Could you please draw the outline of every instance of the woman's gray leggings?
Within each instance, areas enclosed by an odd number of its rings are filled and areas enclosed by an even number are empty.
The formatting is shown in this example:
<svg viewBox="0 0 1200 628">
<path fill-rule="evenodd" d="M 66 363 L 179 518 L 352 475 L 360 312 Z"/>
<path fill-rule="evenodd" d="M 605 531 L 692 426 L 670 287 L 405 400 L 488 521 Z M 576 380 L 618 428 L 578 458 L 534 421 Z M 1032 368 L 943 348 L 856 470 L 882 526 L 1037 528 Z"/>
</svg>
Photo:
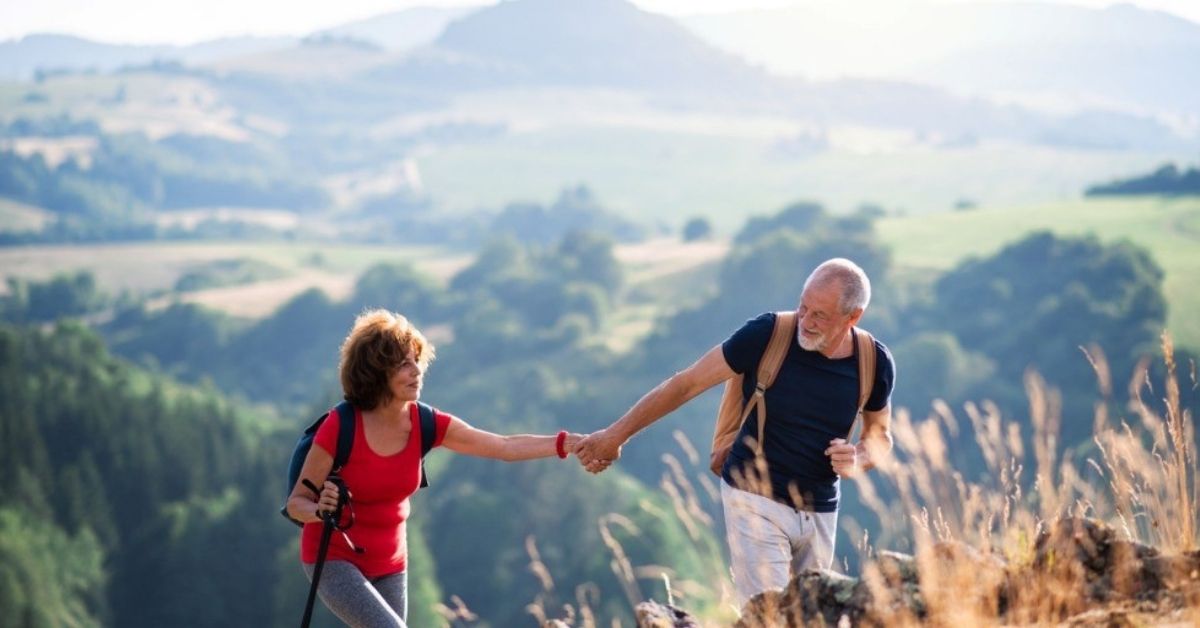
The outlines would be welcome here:
<svg viewBox="0 0 1200 628">
<path fill-rule="evenodd" d="M 329 560 L 324 565 L 318 587 L 318 595 L 324 604 L 342 621 L 353 628 L 374 628 L 378 627 L 407 628 L 407 575 L 405 571 L 369 581 L 354 565 L 345 561 Z M 302 563 L 305 572 L 311 582 L 315 564 Z"/>
</svg>

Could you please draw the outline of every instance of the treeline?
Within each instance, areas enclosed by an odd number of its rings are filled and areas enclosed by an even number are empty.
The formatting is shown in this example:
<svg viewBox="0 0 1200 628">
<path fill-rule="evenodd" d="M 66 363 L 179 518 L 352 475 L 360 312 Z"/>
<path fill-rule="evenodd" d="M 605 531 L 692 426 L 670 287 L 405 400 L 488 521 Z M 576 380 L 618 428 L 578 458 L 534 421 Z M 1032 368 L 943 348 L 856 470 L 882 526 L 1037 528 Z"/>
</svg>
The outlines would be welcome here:
<svg viewBox="0 0 1200 628">
<path fill-rule="evenodd" d="M 588 186 L 580 185 L 563 189 L 552 203 L 522 202 L 510 203 L 496 211 L 457 214 L 435 211 L 429 199 L 408 191 L 400 191 L 363 200 L 338 223 L 343 236 L 371 242 L 434 243 L 440 246 L 457 246 L 475 250 L 498 238 L 506 238 L 528 245 L 551 246 L 569 234 L 577 232 L 590 232 L 621 242 L 642 241 L 650 231 L 645 226 L 621 216 L 604 206 Z"/>
<path fill-rule="evenodd" d="M 1173 164 L 1165 164 L 1150 174 L 1089 186 L 1086 191 L 1086 196 L 1109 196 L 1154 194 L 1171 196 L 1200 195 L 1200 167 L 1193 167 L 1183 170 Z"/>
<path fill-rule="evenodd" d="M 47 116 L 35 118 L 19 117 L 0 124 L 0 137 L 11 138 L 34 137 L 99 136 L 102 132 L 98 123 L 93 120 L 78 120 L 66 114 L 60 114 L 56 116 Z"/>
<path fill-rule="evenodd" d="M 0 605 L 5 609 L 6 625 L 38 626 L 87 625 L 220 625 L 222 616 L 242 624 L 269 625 L 271 608 L 262 604 L 261 587 L 276 580 L 276 553 L 281 546 L 266 527 L 244 524 L 260 516 L 263 500 L 277 499 L 279 481 L 270 481 L 277 469 L 272 460 L 281 448 L 265 446 L 260 427 L 213 391 L 190 390 L 109 356 L 100 337 L 76 324 L 63 324 L 45 333 L 31 327 L 0 326 L 0 449 L 0 470 L 9 480 L 9 489 L 0 494 L 0 572 Z"/>
</svg>

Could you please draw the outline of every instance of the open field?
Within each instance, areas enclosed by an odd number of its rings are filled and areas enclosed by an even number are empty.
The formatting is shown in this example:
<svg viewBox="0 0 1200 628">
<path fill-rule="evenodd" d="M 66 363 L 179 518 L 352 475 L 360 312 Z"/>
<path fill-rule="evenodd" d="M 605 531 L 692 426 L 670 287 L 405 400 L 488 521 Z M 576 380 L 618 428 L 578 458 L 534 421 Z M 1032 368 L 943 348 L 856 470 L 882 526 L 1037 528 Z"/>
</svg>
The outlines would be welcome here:
<svg viewBox="0 0 1200 628">
<path fill-rule="evenodd" d="M 165 303 L 178 297 L 238 316 L 253 318 L 264 316 L 307 289 L 319 288 L 335 300 L 349 295 L 358 276 L 371 265 L 383 262 L 406 262 L 438 281 L 446 281 L 471 261 L 471 254 L 429 246 L 317 245 L 310 244 L 196 243 L 163 242 L 132 244 L 35 246 L 0 248 L 0 281 L 10 278 L 44 281 L 58 274 L 86 270 L 93 273 L 102 289 L 114 294 L 125 292 L 151 298 L 153 303 Z M 682 243 L 672 238 L 616 247 L 615 253 L 626 269 L 629 289 L 643 295 L 639 304 L 618 315 L 615 325 L 623 330 L 614 337 L 615 347 L 628 343 L 647 330 L 655 317 L 682 303 L 711 283 L 707 278 L 728 249 L 723 242 Z M 198 290 L 178 296 L 172 292 L 176 282 L 187 273 L 220 260 L 256 260 L 283 271 L 283 276 L 252 283 Z"/>
<path fill-rule="evenodd" d="M 5 119 L 21 117 L 36 118 L 65 115 L 75 120 L 95 119 L 108 133 L 141 132 L 153 139 L 176 133 L 217 136 L 232 141 L 246 140 L 249 135 L 239 113 L 222 101 L 218 93 L 207 81 L 189 76 L 174 76 L 150 72 L 132 72 L 123 74 L 103 75 L 74 74 L 53 77 L 39 83 L 0 83 L 0 111 Z"/>
<path fill-rule="evenodd" d="M 1104 242 L 1129 240 L 1147 249 L 1165 272 L 1164 291 L 1169 305 L 1168 327 L 1178 344 L 1194 350 L 1200 350 L 1200 224 L 1200 198 L 1169 199 L 1132 197 L 1121 199 L 1087 200 L 1016 207 L 990 207 L 975 210 L 883 219 L 879 225 L 880 236 L 894 251 L 896 264 L 902 272 L 945 271 L 969 256 L 986 256 L 1019 239 L 1032 230 L 1048 230 L 1060 235 L 1094 234 Z"/>
<path fill-rule="evenodd" d="M 181 298 L 190 302 L 196 302 L 240 316 L 255 317 L 266 315 L 304 290 L 317 287 L 336 299 L 349 294 L 359 274 L 371 265 L 382 262 L 409 262 L 422 272 L 440 280 L 446 280 L 471 260 L 466 254 L 429 247 L 406 247 L 359 245 L 196 243 L 159 242 L 155 243 L 0 248 L 0 278 L 18 277 L 31 280 L 45 280 L 57 274 L 85 270 L 92 271 L 102 289 L 114 293 L 127 292 L 148 297 L 165 298 L 184 273 L 219 260 L 255 259 L 283 270 L 286 276 L 256 283 L 189 292 Z"/>
<path fill-rule="evenodd" d="M 21 231 L 42 229 L 52 219 L 52 215 L 44 210 L 5 198 L 0 198 L 0 231 Z"/>
<path fill-rule="evenodd" d="M 549 201 L 563 188 L 585 182 L 605 204 L 627 215 L 678 227 L 692 216 L 705 216 L 726 233 L 736 230 L 749 215 L 771 213 L 796 200 L 815 200 L 835 211 L 847 211 L 865 203 L 878 204 L 893 212 L 924 215 L 948 210 L 962 198 L 985 205 L 1020 205 L 1045 199 L 1076 200 L 1088 185 L 1134 172 L 1148 171 L 1173 158 L 1169 155 L 1065 150 L 1002 145 L 955 149 L 935 148 L 918 144 L 895 145 L 877 150 L 829 150 L 804 156 L 789 156 L 778 152 L 788 136 L 766 139 L 660 132 L 626 128 L 561 128 L 514 134 L 494 140 L 432 149 L 416 158 L 424 188 L 447 209 L 499 208 L 514 200 Z M 465 175 L 473 184 L 461 185 Z"/>
<path fill-rule="evenodd" d="M 717 271 L 729 248 L 728 242 L 720 241 L 685 243 L 670 239 L 659 239 L 640 244 L 617 246 L 616 253 L 626 272 L 626 301 L 611 317 L 597 340 L 613 351 L 622 352 L 630 350 L 636 342 L 651 331 L 656 321 L 683 308 L 694 305 L 708 297 L 715 288 Z"/>
</svg>

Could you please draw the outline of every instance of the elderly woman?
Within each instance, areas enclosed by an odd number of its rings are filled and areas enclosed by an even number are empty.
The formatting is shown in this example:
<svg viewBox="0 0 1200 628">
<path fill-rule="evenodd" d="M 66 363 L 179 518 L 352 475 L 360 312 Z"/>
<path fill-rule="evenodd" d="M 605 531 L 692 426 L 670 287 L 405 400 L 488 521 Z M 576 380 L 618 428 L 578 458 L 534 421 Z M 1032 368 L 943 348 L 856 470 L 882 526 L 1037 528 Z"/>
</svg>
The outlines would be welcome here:
<svg viewBox="0 0 1200 628">
<path fill-rule="evenodd" d="M 418 488 L 421 477 L 421 427 L 417 404 L 425 371 L 434 356 L 434 348 L 405 317 L 382 309 L 360 314 L 341 348 L 340 377 L 345 397 L 354 406 L 356 431 L 350 455 L 340 474 L 346 487 L 355 522 L 348 535 L 333 535 L 318 587 L 318 595 L 333 613 L 350 626 L 405 626 L 407 611 L 407 553 L 405 525 L 411 510 L 409 498 Z M 300 557 L 308 577 L 312 579 L 322 531 L 321 512 L 334 512 L 339 498 L 337 485 L 327 480 L 333 465 L 340 421 L 326 419 L 318 430 L 286 505 L 289 516 L 303 523 Z M 581 436 L 560 431 L 557 435 L 499 435 L 475 428 L 456 416 L 435 410 L 436 433 L 433 444 L 459 453 L 508 461 L 567 456 Z M 316 487 L 323 487 L 319 496 L 305 486 L 305 481 Z"/>
</svg>

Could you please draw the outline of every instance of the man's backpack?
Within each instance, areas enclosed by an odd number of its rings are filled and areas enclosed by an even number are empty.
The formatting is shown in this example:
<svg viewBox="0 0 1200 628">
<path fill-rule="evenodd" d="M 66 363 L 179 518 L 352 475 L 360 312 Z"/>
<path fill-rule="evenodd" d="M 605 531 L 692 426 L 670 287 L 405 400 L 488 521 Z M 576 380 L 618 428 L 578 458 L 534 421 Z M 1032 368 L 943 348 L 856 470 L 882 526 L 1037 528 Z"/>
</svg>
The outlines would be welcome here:
<svg viewBox="0 0 1200 628">
<path fill-rule="evenodd" d="M 723 467 L 737 435 L 740 431 L 751 410 L 757 409 L 758 425 L 758 436 L 755 446 L 761 455 L 766 417 L 765 392 L 773 383 L 797 331 L 796 311 L 777 312 L 773 332 L 759 363 L 756 376 L 756 388 L 750 399 L 743 402 L 743 387 L 744 375 L 737 375 L 727 380 L 718 412 L 710 457 L 710 469 L 716 476 L 721 476 Z M 858 360 L 859 391 L 858 410 L 855 421 L 856 425 L 872 390 L 875 377 L 876 356 L 874 340 L 870 333 L 856 327 L 854 331 Z M 848 439 L 855 429 L 852 424 Z"/>
<path fill-rule="evenodd" d="M 287 494 L 290 495 L 298 480 L 302 467 L 314 440 L 317 431 L 327 417 L 336 414 L 339 421 L 338 437 L 333 465 L 330 472 L 331 476 L 338 475 L 348 460 L 354 440 L 356 427 L 355 409 L 349 401 L 341 401 L 329 412 L 320 416 L 304 430 L 294 447 L 288 468 L 287 487 Z M 417 401 L 421 435 L 421 489 L 429 485 L 423 457 L 432 449 L 436 436 L 436 424 L 433 407 Z M 280 514 L 302 527 L 303 523 L 292 518 L 287 513 L 285 496 L 285 504 L 280 510 Z"/>
</svg>

